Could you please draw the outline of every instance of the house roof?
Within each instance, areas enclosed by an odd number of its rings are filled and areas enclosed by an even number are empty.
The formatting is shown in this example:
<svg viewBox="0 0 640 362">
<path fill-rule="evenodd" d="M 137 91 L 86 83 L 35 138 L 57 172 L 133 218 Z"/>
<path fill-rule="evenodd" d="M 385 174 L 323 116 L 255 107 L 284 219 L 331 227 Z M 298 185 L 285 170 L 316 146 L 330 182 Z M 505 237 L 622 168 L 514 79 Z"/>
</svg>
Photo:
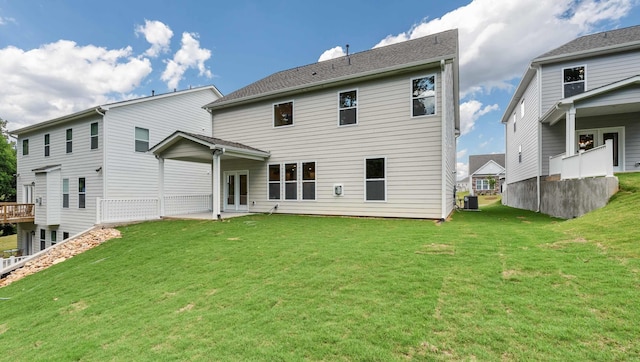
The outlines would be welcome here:
<svg viewBox="0 0 640 362">
<path fill-rule="evenodd" d="M 422 67 L 439 63 L 442 59 L 452 59 L 457 63 L 458 55 L 458 29 L 454 29 L 419 38 L 377 48 L 337 58 L 277 72 L 208 104 L 204 108 L 217 109 L 224 107 L 257 100 L 283 96 L 290 93 L 300 92 L 351 81 L 355 79 L 374 78 L 416 67 Z M 455 84 L 456 88 L 454 93 L 457 98 L 457 73 Z"/>
<path fill-rule="evenodd" d="M 469 155 L 469 175 L 473 174 L 489 162 L 493 161 L 503 168 L 505 167 L 505 153 L 501 154 L 495 154 L 473 155 Z"/>
<path fill-rule="evenodd" d="M 625 28 L 606 31 L 580 37 L 535 58 L 527 68 L 510 102 L 506 108 L 501 121 L 506 124 L 513 113 L 524 93 L 528 84 L 532 81 L 537 71 L 537 66 L 586 57 L 640 49 L 640 25 Z"/>
<path fill-rule="evenodd" d="M 9 132 L 13 135 L 18 135 L 34 131 L 55 125 L 62 124 L 89 116 L 94 115 L 104 116 L 102 114 L 112 108 L 130 105 L 138 103 L 160 99 L 193 92 L 201 91 L 205 89 L 209 89 L 214 92 L 217 96 L 222 97 L 222 95 L 214 85 L 192 88 L 187 90 L 177 91 L 154 95 L 100 105 L 96 106 L 74 113 L 35 124 Z"/>
</svg>

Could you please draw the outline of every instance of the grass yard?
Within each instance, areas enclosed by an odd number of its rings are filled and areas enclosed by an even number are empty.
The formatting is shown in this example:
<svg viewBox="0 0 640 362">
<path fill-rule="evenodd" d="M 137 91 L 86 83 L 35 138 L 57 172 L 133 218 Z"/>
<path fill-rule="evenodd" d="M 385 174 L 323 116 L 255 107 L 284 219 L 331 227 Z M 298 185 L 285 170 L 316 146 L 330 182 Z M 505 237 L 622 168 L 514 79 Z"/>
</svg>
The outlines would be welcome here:
<svg viewBox="0 0 640 362">
<path fill-rule="evenodd" d="M 235 361 L 259 360 L 394 361 L 419 360 L 543 361 L 640 360 L 640 257 L 640 246 L 636 234 L 640 200 L 640 174 L 619 176 L 624 188 L 608 207 L 574 220 L 564 221 L 495 204 L 482 207 L 482 212 L 456 212 L 449 223 L 439 224 L 431 221 L 264 215 L 247 216 L 222 222 L 180 221 L 149 222 L 120 228 L 124 236 L 0 289 L 0 360 L 58 361 L 147 360 L 212 360 Z"/>
<path fill-rule="evenodd" d="M 3 255 L 3 251 L 6 250 L 11 250 L 17 248 L 17 235 L 13 234 L 15 235 L 1 236 L 0 237 L 0 257 L 4 256 Z"/>
</svg>

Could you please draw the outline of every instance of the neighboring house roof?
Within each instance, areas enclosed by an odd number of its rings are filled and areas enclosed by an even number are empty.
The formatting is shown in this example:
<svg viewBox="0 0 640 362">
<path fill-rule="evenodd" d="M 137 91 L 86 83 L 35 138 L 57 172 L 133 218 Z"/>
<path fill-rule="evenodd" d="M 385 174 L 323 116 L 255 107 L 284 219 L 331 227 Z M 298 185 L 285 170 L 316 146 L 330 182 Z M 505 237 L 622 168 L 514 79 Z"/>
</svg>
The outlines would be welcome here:
<svg viewBox="0 0 640 362">
<path fill-rule="evenodd" d="M 482 155 L 469 155 L 469 175 L 473 175 L 480 169 L 488 163 L 492 161 L 499 166 L 504 170 L 505 166 L 505 154 L 486 154 Z"/>
<path fill-rule="evenodd" d="M 503 115 L 501 122 L 507 123 L 518 104 L 526 89 L 526 87 L 532 80 L 536 73 L 536 68 L 541 65 L 574 59 L 580 59 L 588 56 L 592 56 L 615 53 L 637 49 L 640 49 L 640 25 L 630 27 L 602 32 L 584 36 L 571 41 L 534 59 L 527 68 L 512 98 Z"/>
<path fill-rule="evenodd" d="M 475 171 L 472 175 L 473 177 L 474 175 L 481 176 L 486 176 L 501 175 L 505 173 L 505 168 L 502 166 L 498 165 L 495 161 L 491 160 L 485 164 Z"/>
<path fill-rule="evenodd" d="M 469 176 L 468 176 L 460 180 L 458 180 L 455 182 L 458 184 L 464 184 L 468 183 L 469 179 Z"/>
<path fill-rule="evenodd" d="M 329 84 L 336 85 L 342 82 L 351 82 L 356 79 L 372 79 L 388 75 L 393 73 L 434 64 L 446 59 L 452 59 L 457 63 L 458 55 L 458 29 L 454 29 L 435 34 L 340 57 L 278 72 L 231 93 L 205 106 L 209 109 L 219 109 L 224 107 L 297 93 L 325 87 Z M 455 84 L 454 95 L 458 97 L 458 77 L 455 73 Z M 454 99 L 456 105 L 459 99 Z"/>
<path fill-rule="evenodd" d="M 177 91 L 143 97 L 122 101 L 100 105 L 71 114 L 35 124 L 9 132 L 13 135 L 18 135 L 34 131 L 55 125 L 62 124 L 96 114 L 103 116 L 102 113 L 107 111 L 112 108 L 120 107 L 153 100 L 156 100 L 173 96 L 180 94 L 184 94 L 203 90 L 204 89 L 209 89 L 214 92 L 217 96 L 222 97 L 222 95 L 214 85 L 192 88 L 187 90 Z"/>
</svg>

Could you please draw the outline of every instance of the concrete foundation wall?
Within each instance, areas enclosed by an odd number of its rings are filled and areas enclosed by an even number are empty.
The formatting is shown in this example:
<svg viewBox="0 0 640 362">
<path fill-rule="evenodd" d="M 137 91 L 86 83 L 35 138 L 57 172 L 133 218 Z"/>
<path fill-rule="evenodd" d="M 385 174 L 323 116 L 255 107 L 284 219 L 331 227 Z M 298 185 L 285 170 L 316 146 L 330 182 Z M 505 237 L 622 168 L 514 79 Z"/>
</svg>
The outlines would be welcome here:
<svg viewBox="0 0 640 362">
<path fill-rule="evenodd" d="M 565 219 L 575 218 L 606 205 L 611 196 L 618 192 L 618 177 L 599 177 L 593 178 L 552 181 L 541 181 L 541 195 L 540 212 L 552 216 Z M 524 181 L 508 185 L 503 197 L 503 204 L 511 207 L 537 211 L 537 185 L 535 177 Z"/>
<path fill-rule="evenodd" d="M 618 181 L 617 177 L 598 177 L 593 178 L 552 181 L 545 181 L 541 182 L 541 208 L 540 212 L 559 218 L 568 219 L 581 216 L 589 212 L 605 206 L 612 195 L 618 191 Z"/>
</svg>

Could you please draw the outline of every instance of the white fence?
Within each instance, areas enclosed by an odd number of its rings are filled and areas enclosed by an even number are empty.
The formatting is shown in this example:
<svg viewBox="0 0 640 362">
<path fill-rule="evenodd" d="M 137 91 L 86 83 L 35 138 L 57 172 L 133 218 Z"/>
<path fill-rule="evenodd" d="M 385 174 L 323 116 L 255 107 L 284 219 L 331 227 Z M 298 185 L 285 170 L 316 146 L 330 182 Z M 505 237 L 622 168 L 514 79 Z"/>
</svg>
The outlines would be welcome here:
<svg viewBox="0 0 640 362">
<path fill-rule="evenodd" d="M 574 155 L 566 157 L 563 154 L 550 157 L 549 162 L 549 175 L 560 174 L 562 179 L 575 179 L 588 177 L 609 176 L 613 176 L 613 145 L 611 140 L 607 140 L 603 146 L 596 147 L 587 151 L 582 151 Z"/>
<path fill-rule="evenodd" d="M 159 198 L 138 198 L 104 199 L 98 198 L 96 212 L 96 224 L 150 220 L 161 218 Z M 212 194 L 206 195 L 176 195 L 164 197 L 164 216 L 206 212 L 212 210 Z"/>
<path fill-rule="evenodd" d="M 0 270 L 4 271 L 4 270 L 9 268 L 14 265 L 30 257 L 31 256 L 18 256 L 20 257 L 15 256 L 11 256 L 8 258 L 0 258 Z"/>
</svg>

